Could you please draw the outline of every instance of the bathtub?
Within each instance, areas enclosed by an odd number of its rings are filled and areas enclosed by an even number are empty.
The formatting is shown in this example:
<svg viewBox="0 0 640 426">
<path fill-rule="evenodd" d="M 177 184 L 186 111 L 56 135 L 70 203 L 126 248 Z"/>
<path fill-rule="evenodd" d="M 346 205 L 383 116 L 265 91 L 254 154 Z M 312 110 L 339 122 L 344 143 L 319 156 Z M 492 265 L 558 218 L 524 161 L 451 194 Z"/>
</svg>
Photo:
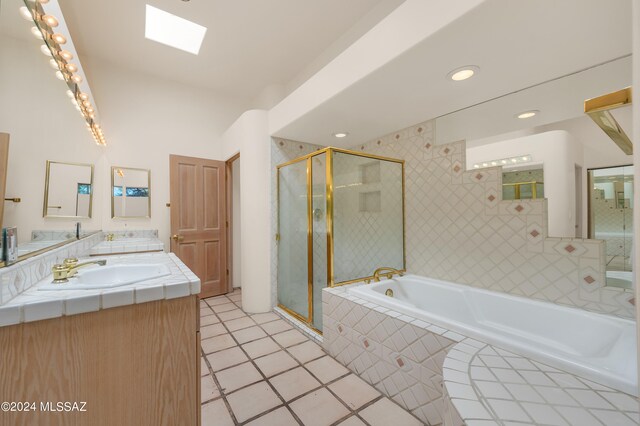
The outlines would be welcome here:
<svg viewBox="0 0 640 426">
<path fill-rule="evenodd" d="M 412 275 L 402 277 L 368 285 L 361 285 L 347 289 L 350 294 L 390 309 L 516 353 L 585 378 L 633 395 L 638 395 L 637 368 L 636 323 L 631 320 L 589 312 L 583 310 L 443 281 Z M 393 298 L 385 295 L 386 289 L 393 289 Z"/>
</svg>

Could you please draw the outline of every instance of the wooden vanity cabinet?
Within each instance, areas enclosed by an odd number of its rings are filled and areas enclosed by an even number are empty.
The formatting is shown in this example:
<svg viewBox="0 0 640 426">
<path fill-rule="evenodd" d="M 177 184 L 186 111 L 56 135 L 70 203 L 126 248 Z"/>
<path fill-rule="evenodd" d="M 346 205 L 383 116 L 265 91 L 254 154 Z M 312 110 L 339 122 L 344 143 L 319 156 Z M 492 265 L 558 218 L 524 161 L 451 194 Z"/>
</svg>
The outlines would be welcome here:
<svg viewBox="0 0 640 426">
<path fill-rule="evenodd" d="M 0 412 L 0 425 L 151 425 L 200 425 L 200 357 L 199 334 L 199 301 L 196 295 L 125 306 L 88 313 L 14 325 L 0 328 L 0 402 L 36 403 L 36 410 L 27 412 Z M 64 411 L 75 402 L 84 406 L 84 411 Z M 57 411 L 60 402 L 72 404 L 62 405 L 62 411 Z"/>
</svg>

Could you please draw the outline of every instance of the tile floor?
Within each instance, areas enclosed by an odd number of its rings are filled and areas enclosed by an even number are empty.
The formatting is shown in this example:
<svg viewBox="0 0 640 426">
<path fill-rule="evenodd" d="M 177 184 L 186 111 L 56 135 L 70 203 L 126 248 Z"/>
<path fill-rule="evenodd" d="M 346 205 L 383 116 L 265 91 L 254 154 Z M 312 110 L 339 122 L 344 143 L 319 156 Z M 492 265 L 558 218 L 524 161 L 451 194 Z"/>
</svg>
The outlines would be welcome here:
<svg viewBox="0 0 640 426">
<path fill-rule="evenodd" d="M 420 421 L 366 383 L 325 353 L 322 348 L 297 330 L 289 323 L 273 312 L 251 315 L 242 312 L 240 291 L 226 295 L 201 300 L 201 382 L 202 426 L 250 425 L 273 426 L 301 425 L 320 426 L 338 425 L 347 426 L 369 425 L 376 426 L 399 425 L 422 425 Z"/>
</svg>

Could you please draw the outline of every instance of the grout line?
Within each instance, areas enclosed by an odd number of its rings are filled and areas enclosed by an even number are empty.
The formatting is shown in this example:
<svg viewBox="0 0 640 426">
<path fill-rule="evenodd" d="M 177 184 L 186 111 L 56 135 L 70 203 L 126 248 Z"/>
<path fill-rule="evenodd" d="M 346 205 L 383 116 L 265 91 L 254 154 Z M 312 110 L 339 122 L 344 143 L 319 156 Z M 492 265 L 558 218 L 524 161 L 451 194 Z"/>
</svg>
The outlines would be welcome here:
<svg viewBox="0 0 640 426">
<path fill-rule="evenodd" d="M 263 378 L 263 379 L 281 401 L 283 405 L 287 408 L 296 421 L 301 425 L 303 424 L 296 414 L 291 410 L 283 397 L 278 392 L 255 362 L 254 360 L 238 342 L 236 338 L 231 333 L 225 323 L 221 321 L 224 327 L 228 332 L 231 337 L 236 343 L 238 348 L 247 356 L 248 360 Z M 281 407 L 281 405 L 279 405 L 270 409 L 244 421 L 242 424 L 245 424 L 265 415 Z M 235 424 L 240 424 L 237 420 L 231 409 L 229 404 L 227 408 L 233 417 Z M 224 389 L 220 389 L 221 395 Z M 254 323 L 256 322 L 248 316 Z M 217 318 L 220 319 L 218 315 L 216 314 Z M 225 402 L 226 400 L 226 393 L 225 395 Z M 243 388 L 249 387 L 248 385 Z M 239 391 L 238 389 L 233 392 Z"/>
</svg>

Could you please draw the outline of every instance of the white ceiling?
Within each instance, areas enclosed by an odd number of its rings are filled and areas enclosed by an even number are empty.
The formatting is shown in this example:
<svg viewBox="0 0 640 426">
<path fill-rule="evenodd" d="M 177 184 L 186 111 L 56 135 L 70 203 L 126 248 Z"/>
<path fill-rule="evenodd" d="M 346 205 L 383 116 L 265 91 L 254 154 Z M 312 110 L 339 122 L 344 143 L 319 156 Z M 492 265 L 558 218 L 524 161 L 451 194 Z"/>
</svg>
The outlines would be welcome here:
<svg viewBox="0 0 640 426">
<path fill-rule="evenodd" d="M 324 54 L 327 62 L 340 51 L 328 56 L 326 51 L 339 48 L 341 39 L 348 32 L 352 38 L 359 36 L 348 31 L 355 26 L 363 33 L 405 0 L 333 0 L 311 1 L 289 0 L 194 0 L 187 2 L 176 0 L 121 0 L 93 1 L 59 0 L 66 20 L 77 49 L 82 57 L 87 56 L 112 63 L 124 68 L 161 77 L 193 86 L 211 89 L 225 95 L 247 100 L 255 99 L 266 88 L 276 85 L 284 86 L 302 72 L 309 72 L 305 67 Z M 162 45 L 144 38 L 145 7 L 146 3 L 209 28 L 198 56 Z"/>
<path fill-rule="evenodd" d="M 276 136 L 326 145 L 349 147 L 431 118 L 437 117 L 534 85 L 630 54 L 631 50 L 631 0 L 604 2 L 597 0 L 540 0 L 534 1 L 488 0 L 415 47 L 277 132 Z M 463 82 L 455 83 L 445 78 L 451 70 L 470 63 L 481 67 L 478 76 Z M 335 139 L 331 135 L 339 130 L 351 133 L 346 139 Z M 572 98 L 585 100 L 580 93 Z M 546 119 L 554 120 L 549 111 Z M 555 107 L 556 112 L 562 113 L 562 108 Z"/>
</svg>

